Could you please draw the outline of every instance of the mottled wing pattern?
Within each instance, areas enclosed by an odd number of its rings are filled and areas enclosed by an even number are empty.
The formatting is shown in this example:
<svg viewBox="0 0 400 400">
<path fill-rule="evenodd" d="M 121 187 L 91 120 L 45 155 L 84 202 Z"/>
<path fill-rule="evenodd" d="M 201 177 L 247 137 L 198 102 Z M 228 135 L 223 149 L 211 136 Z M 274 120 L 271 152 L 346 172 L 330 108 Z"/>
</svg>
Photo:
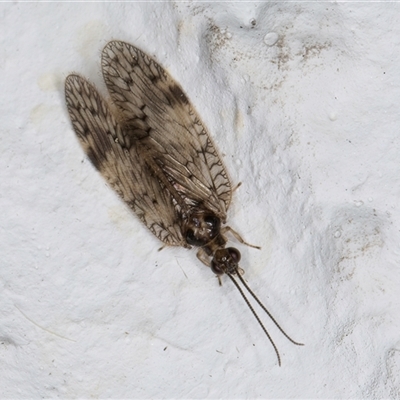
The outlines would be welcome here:
<svg viewBox="0 0 400 400">
<path fill-rule="evenodd" d="M 120 123 L 115 119 L 108 106 L 95 89 L 88 81 L 78 75 L 68 75 L 65 84 L 65 92 L 67 108 L 75 131 L 86 153 L 92 162 L 111 186 L 157 237 L 168 245 L 188 246 L 182 237 L 179 221 L 171 196 L 163 183 L 158 180 L 148 168 L 145 157 L 141 157 L 139 142 L 133 132 L 128 130 L 123 130 Z"/>
<path fill-rule="evenodd" d="M 213 212 L 225 221 L 232 194 L 231 185 L 224 167 L 212 142 L 200 119 L 181 88 L 157 62 L 132 45 L 118 41 L 111 41 L 104 49 L 102 55 L 102 68 L 105 81 L 112 99 L 121 114 L 121 120 L 129 129 L 145 131 L 149 136 L 144 140 L 155 152 L 155 161 L 189 209 L 198 205 Z"/>
</svg>

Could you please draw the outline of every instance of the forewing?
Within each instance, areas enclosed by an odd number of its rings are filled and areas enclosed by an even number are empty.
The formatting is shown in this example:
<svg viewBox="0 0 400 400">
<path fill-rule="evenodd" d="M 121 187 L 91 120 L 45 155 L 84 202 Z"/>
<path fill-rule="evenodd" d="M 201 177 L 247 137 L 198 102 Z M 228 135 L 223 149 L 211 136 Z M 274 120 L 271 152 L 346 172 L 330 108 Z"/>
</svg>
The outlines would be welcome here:
<svg viewBox="0 0 400 400">
<path fill-rule="evenodd" d="M 143 222 L 160 240 L 169 245 L 187 246 L 182 237 L 181 232 L 172 198 L 165 186 L 149 171 L 144 154 L 139 154 L 140 147 L 136 145 L 138 141 L 133 132 L 123 130 L 106 103 L 91 84 L 86 80 L 76 75 L 68 75 L 65 84 L 65 93 L 67 107 L 73 127 L 86 153 L 92 162 L 111 186 L 138 216 Z"/>
<path fill-rule="evenodd" d="M 157 163 L 174 186 L 187 206 L 204 206 L 225 220 L 232 193 L 230 182 L 222 162 L 203 124 L 181 88 L 157 62 L 132 45 L 118 41 L 112 41 L 104 48 L 102 56 L 102 68 L 105 81 L 112 99 L 121 113 L 122 121 L 133 129 L 138 128 L 147 132 L 149 145 L 156 149 Z"/>
</svg>

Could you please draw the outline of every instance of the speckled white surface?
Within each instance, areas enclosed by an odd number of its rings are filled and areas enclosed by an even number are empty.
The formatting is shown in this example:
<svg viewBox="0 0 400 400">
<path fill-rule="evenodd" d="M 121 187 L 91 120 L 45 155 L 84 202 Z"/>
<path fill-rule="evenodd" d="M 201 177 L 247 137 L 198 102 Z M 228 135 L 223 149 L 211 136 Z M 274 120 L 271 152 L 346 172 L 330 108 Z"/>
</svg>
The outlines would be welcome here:
<svg viewBox="0 0 400 400">
<path fill-rule="evenodd" d="M 2 80 L 0 99 L 0 243 L 0 398 L 329 398 L 400 398 L 400 371 L 400 87 L 400 4 L 384 3 L 13 3 L 0 4 L 0 68 Z M 212 273 L 197 260 L 194 251 L 171 248 L 157 251 L 161 244 L 118 199 L 86 159 L 72 130 L 64 103 L 63 80 L 73 70 L 87 77 L 105 94 L 100 71 L 100 51 L 110 39 L 128 40 L 156 58 L 181 84 L 205 122 L 222 155 L 234 183 L 241 182 L 230 209 L 229 224 L 251 242 L 262 246 L 261 252 L 239 245 L 247 281 L 291 336 L 307 345 L 299 348 L 290 343 L 264 318 L 283 358 L 279 369 L 273 350 L 233 286 L 227 280 L 221 289 Z"/>
</svg>

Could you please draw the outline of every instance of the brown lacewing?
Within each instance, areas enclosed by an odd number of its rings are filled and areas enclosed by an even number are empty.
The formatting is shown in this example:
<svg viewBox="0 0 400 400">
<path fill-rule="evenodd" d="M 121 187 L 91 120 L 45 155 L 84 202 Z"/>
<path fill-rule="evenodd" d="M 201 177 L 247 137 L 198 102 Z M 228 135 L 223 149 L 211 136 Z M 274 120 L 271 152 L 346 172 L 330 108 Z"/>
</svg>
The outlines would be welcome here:
<svg viewBox="0 0 400 400">
<path fill-rule="evenodd" d="M 65 84 L 66 103 L 73 127 L 88 157 L 110 185 L 156 237 L 167 245 L 199 248 L 196 256 L 220 278 L 224 273 L 231 279 L 272 344 L 280 366 L 281 362 L 277 347 L 247 298 L 242 287 L 251 295 L 285 336 L 294 344 L 301 345 L 288 336 L 242 278 L 243 271 L 239 266 L 240 252 L 232 247 L 226 248 L 227 239 L 225 234 L 229 232 L 241 243 L 246 244 L 238 234 L 225 224 L 232 194 L 232 187 L 225 168 L 207 131 L 189 100 L 178 83 L 153 59 L 134 46 L 120 41 L 111 41 L 103 49 L 101 63 L 103 75 L 111 100 L 108 104 L 86 79 L 74 74 L 67 77 Z"/>
</svg>

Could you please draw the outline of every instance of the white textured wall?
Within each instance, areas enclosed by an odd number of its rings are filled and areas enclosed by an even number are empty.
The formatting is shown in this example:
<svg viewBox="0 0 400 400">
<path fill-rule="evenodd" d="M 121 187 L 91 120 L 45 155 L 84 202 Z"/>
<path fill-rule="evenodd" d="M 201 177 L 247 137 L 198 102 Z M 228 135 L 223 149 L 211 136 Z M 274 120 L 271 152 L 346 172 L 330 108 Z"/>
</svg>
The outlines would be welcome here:
<svg viewBox="0 0 400 400">
<path fill-rule="evenodd" d="M 183 397 L 372 398 L 400 396 L 400 56 L 400 4 L 389 3 L 14 3 L 0 4 L 0 116 L 0 398 L 78 397 L 83 398 Z M 105 94 L 100 71 L 100 51 L 111 38 L 129 41 L 155 57 L 180 82 L 205 122 L 222 155 L 234 183 L 242 181 L 229 212 L 229 224 L 251 242 L 262 246 L 261 252 L 239 245 L 248 282 L 291 336 L 307 345 L 303 348 L 292 345 L 263 317 L 282 355 L 282 368 L 278 367 L 274 351 L 229 280 L 220 288 L 213 274 L 196 259 L 194 251 L 172 248 L 157 252 L 161 244 L 131 214 L 87 161 L 71 128 L 64 102 L 63 81 L 72 70 L 86 76 Z"/>
</svg>

